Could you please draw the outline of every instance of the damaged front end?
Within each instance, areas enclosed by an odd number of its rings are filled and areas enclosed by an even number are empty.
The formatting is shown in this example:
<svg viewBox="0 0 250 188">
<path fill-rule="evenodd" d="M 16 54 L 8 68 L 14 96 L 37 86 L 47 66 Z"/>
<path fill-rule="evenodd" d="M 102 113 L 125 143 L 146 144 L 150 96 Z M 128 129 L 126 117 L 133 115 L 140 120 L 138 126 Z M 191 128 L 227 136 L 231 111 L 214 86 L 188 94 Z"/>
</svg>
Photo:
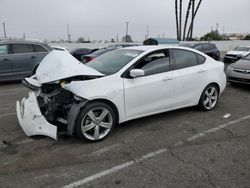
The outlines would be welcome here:
<svg viewBox="0 0 250 188">
<path fill-rule="evenodd" d="M 101 77 L 104 75 L 97 71 L 84 65 L 78 61 L 72 56 L 66 52 L 52 51 L 43 60 L 38 67 L 35 75 L 24 79 L 23 84 L 27 87 L 33 90 L 37 90 L 37 92 L 30 92 L 28 98 L 23 98 L 21 102 L 17 101 L 16 106 L 17 117 L 20 125 L 27 136 L 44 135 L 52 138 L 56 140 L 57 138 L 57 124 L 63 124 L 67 125 L 67 130 L 68 134 L 72 135 L 74 131 L 74 124 L 79 112 L 80 108 L 86 104 L 87 100 L 77 96 L 71 92 L 61 87 L 65 84 L 75 81 L 85 81 Z"/>
<path fill-rule="evenodd" d="M 59 84 L 43 84 L 39 90 L 36 94 L 34 92 L 30 92 L 28 98 L 23 98 L 21 102 L 17 101 L 16 108 L 18 120 L 23 130 L 27 136 L 44 135 L 52 138 L 56 140 L 57 138 L 57 123 L 68 124 L 69 115 L 70 109 L 71 111 L 72 106 L 76 106 L 83 101 L 76 99 L 72 93 L 62 88 L 61 88 Z"/>
</svg>

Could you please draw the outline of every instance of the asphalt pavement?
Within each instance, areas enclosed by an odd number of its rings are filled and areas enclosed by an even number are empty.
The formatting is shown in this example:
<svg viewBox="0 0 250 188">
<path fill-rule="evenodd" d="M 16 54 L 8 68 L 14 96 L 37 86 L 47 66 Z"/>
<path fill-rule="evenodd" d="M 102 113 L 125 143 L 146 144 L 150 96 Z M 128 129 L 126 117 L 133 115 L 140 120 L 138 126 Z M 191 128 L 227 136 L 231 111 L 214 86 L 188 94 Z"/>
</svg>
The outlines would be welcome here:
<svg viewBox="0 0 250 188">
<path fill-rule="evenodd" d="M 119 187 L 223 187 L 227 188 L 242 187 L 250 187 L 250 88 L 241 86 L 237 87 L 228 85 L 225 91 L 221 96 L 218 104 L 214 110 L 209 112 L 203 112 L 194 107 L 177 110 L 131 121 L 117 126 L 109 137 L 100 143 L 88 143 L 79 141 L 76 137 L 67 136 L 64 132 L 60 132 L 58 142 L 46 137 L 37 137 L 29 138 L 25 136 L 18 123 L 15 112 L 15 101 L 27 96 L 29 90 L 19 83 L 15 83 L 2 83 L 0 89 L 0 187 Z M 229 118 L 224 118 L 224 114 L 231 114 Z"/>
</svg>

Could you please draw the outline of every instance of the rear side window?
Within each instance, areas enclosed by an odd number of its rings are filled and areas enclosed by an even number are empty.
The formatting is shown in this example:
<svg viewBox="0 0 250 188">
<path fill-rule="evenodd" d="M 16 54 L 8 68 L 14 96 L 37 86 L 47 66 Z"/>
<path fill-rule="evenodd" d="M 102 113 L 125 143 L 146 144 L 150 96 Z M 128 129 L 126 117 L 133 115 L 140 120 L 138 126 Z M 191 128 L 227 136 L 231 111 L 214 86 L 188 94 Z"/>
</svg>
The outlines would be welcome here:
<svg viewBox="0 0 250 188">
<path fill-rule="evenodd" d="M 175 67 L 176 69 L 180 69 L 194 66 L 198 65 L 198 63 L 197 59 L 196 54 L 190 51 L 185 50 L 175 49 L 176 50 L 171 50 L 172 54 L 173 53 L 175 60 Z"/>
<path fill-rule="evenodd" d="M 29 53 L 33 52 L 33 48 L 31 44 L 12 44 L 12 52 L 15 54 L 25 53 Z"/>
<path fill-rule="evenodd" d="M 37 52 L 47 52 L 47 50 L 43 47 L 39 45 L 33 45 L 34 51 Z"/>
<path fill-rule="evenodd" d="M 203 49 L 202 45 L 197 45 L 193 48 L 200 51 L 203 51 Z"/>
<path fill-rule="evenodd" d="M 3 55 L 8 54 L 8 46 L 6 45 L 0 45 L 0 55 Z"/>
</svg>

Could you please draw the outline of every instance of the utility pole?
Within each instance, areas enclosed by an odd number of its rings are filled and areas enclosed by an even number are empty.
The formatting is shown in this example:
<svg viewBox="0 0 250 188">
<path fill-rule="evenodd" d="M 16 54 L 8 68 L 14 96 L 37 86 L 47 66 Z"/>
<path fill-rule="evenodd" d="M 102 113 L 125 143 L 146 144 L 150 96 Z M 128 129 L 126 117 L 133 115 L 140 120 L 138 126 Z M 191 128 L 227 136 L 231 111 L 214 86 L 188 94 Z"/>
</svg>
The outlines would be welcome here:
<svg viewBox="0 0 250 188">
<path fill-rule="evenodd" d="M 146 39 L 150 38 L 149 37 L 149 25 L 147 25 L 147 30 Z"/>
<path fill-rule="evenodd" d="M 128 27 L 129 23 L 130 22 L 126 21 L 126 31 L 125 42 L 128 42 Z"/>
<path fill-rule="evenodd" d="M 4 34 L 4 38 L 7 38 L 6 32 L 5 23 L 3 21 L 3 26 Z"/>
<path fill-rule="evenodd" d="M 119 41 L 119 35 L 117 33 L 116 38 L 117 44 Z"/>
<path fill-rule="evenodd" d="M 216 23 L 216 29 L 218 32 L 219 27 L 219 23 Z"/>
<path fill-rule="evenodd" d="M 69 32 L 69 27 L 67 23 L 67 31 L 68 41 L 70 44 L 71 40 L 71 36 Z"/>
</svg>

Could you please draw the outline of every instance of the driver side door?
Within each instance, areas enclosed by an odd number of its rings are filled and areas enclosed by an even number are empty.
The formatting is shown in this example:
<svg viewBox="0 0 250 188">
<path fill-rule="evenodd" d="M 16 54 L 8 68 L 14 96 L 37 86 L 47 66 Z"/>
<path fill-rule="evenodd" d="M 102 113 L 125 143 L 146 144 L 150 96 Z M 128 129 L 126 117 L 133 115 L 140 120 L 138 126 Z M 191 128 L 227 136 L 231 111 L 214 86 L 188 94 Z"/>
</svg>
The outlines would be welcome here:
<svg viewBox="0 0 250 188">
<path fill-rule="evenodd" d="M 173 89 L 174 84 L 173 81 L 173 76 L 171 70 L 171 63 L 168 50 L 160 50 L 152 53 L 144 57 L 133 65 L 129 70 L 136 69 L 140 69 L 144 71 L 145 75 L 140 77 L 134 78 L 127 76 L 123 79 L 124 87 L 125 106 L 126 116 L 127 120 L 136 118 L 152 114 L 161 112 L 166 111 L 172 107 Z"/>
</svg>

